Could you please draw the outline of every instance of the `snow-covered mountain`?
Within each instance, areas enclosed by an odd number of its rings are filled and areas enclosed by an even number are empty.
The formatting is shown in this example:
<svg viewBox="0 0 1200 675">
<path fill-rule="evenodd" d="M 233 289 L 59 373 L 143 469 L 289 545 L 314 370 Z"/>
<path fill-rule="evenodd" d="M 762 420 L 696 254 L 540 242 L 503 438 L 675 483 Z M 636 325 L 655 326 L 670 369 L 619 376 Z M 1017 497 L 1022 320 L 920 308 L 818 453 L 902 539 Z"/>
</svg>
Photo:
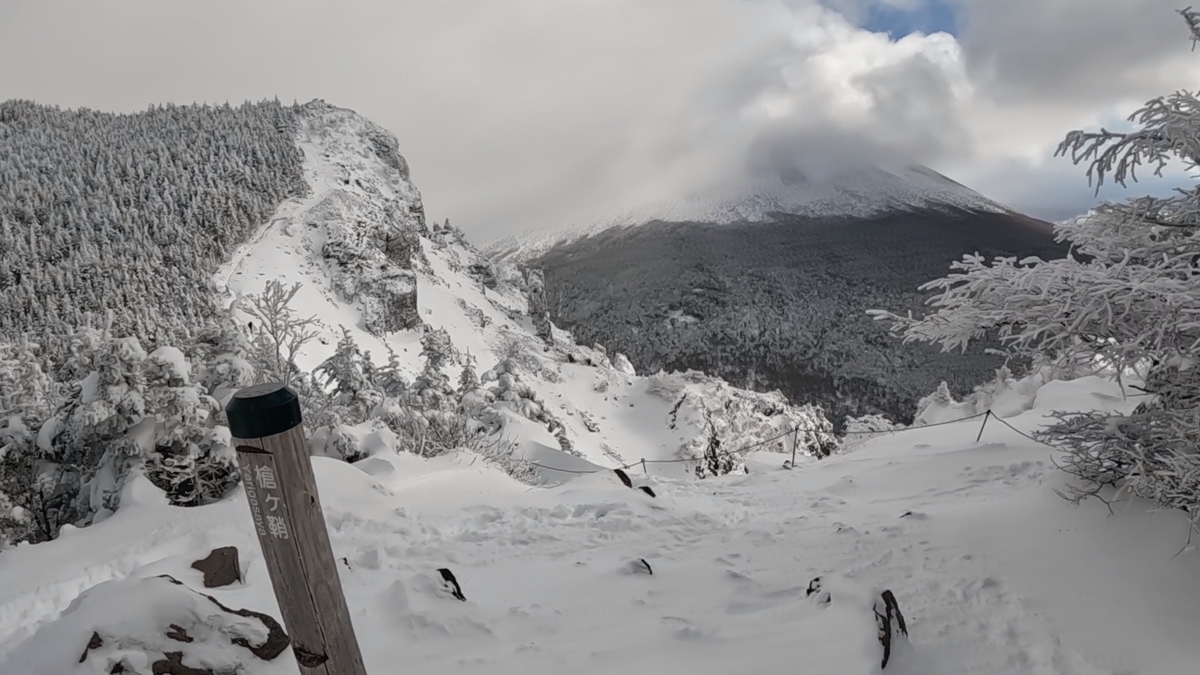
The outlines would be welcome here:
<svg viewBox="0 0 1200 675">
<path fill-rule="evenodd" d="M 944 275 L 952 262 L 967 254 L 1059 257 L 1066 249 L 1052 239 L 1050 224 L 1025 217 L 927 168 L 912 166 L 899 169 L 865 168 L 818 178 L 793 177 L 727 188 L 690 201 L 641 209 L 588 226 L 510 238 L 487 248 L 493 258 L 543 270 L 552 318 L 584 341 L 624 352 L 639 369 L 697 369 L 748 388 L 781 390 L 793 401 L 820 404 L 839 425 L 844 417 L 881 413 L 908 420 L 918 398 L 944 380 L 961 393 L 988 377 L 1002 361 L 977 349 L 965 355 L 945 355 L 923 344 L 898 345 L 865 312 L 882 307 L 923 311 L 921 284 Z"/>
<path fill-rule="evenodd" d="M 542 231 L 532 231 L 498 240 L 486 248 L 495 259 L 519 261 L 535 258 L 550 249 L 583 237 L 598 235 L 608 229 L 635 226 L 657 221 L 681 223 L 686 222 L 721 224 L 772 221 L 781 216 L 813 218 L 837 217 L 868 218 L 889 212 L 931 209 L 949 209 L 1003 214 L 1012 213 L 1010 209 L 927 167 L 915 164 L 895 168 L 873 167 L 844 170 L 828 176 L 809 177 L 795 173 L 722 186 L 675 201 L 660 201 L 625 210 L 589 223 Z"/>
</svg>

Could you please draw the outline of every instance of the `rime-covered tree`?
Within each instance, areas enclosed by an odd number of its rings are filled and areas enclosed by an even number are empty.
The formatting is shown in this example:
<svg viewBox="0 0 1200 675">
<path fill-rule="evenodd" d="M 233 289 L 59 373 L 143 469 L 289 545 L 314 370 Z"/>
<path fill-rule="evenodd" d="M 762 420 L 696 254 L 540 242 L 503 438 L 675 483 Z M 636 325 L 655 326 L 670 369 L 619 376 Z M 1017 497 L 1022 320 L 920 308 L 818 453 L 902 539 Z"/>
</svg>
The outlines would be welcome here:
<svg viewBox="0 0 1200 675">
<path fill-rule="evenodd" d="M 374 380 L 375 373 L 368 353 L 363 352 L 348 329 L 342 326 L 342 335 L 333 354 L 320 365 L 313 373 L 319 383 L 332 390 L 331 411 L 339 423 L 356 424 L 367 419 L 371 410 L 383 400 L 383 396 L 376 388 Z"/>
<path fill-rule="evenodd" d="M 454 359 L 454 349 L 449 334 L 443 329 L 427 329 L 421 339 L 422 349 L 421 355 L 424 361 L 423 370 L 413 382 L 411 392 L 424 407 L 435 409 L 445 409 L 453 399 L 454 391 L 445 369 Z"/>
<path fill-rule="evenodd" d="M 1145 197 L 1101 205 L 1088 215 L 1056 226 L 1057 237 L 1073 246 L 1070 256 L 1055 260 L 999 258 L 989 262 L 974 254 L 953 265 L 954 273 L 925 285 L 940 292 L 929 301 L 936 311 L 920 319 L 879 312 L 905 340 L 929 342 L 951 351 L 994 332 L 1013 354 L 1050 356 L 1069 364 L 1105 364 L 1119 373 L 1138 363 L 1150 363 L 1147 388 L 1156 397 L 1126 418 L 1097 413 L 1065 414 L 1041 436 L 1067 451 L 1066 468 L 1088 484 L 1074 492 L 1076 497 L 1094 494 L 1105 485 L 1123 486 L 1164 506 L 1188 510 L 1194 520 L 1200 520 L 1200 410 L 1194 399 L 1200 357 L 1200 188 L 1193 186 L 1166 198 Z M 1127 133 L 1072 131 L 1059 146 L 1058 154 L 1069 154 L 1075 163 L 1089 162 L 1088 176 L 1099 187 L 1108 177 L 1124 187 L 1139 165 L 1148 164 L 1159 174 L 1173 158 L 1192 171 L 1200 160 L 1200 100 L 1194 92 L 1182 91 L 1150 101 L 1128 119 L 1138 127 Z M 1195 42 L 1200 40 L 1200 13 L 1181 10 Z"/>
<path fill-rule="evenodd" d="M 304 346 L 316 338 L 318 334 L 314 328 L 316 321 L 315 317 L 301 318 L 292 306 L 293 299 L 302 286 L 299 282 L 286 289 L 278 280 L 270 280 L 262 293 L 249 297 L 243 310 L 254 319 L 253 340 L 262 376 L 289 385 L 300 370 L 296 363 L 296 357 Z"/>
<path fill-rule="evenodd" d="M 528 270 L 526 275 L 527 289 L 528 310 L 533 322 L 536 333 L 546 344 L 553 344 L 553 329 L 550 317 L 549 306 L 545 288 L 543 270 L 534 268 Z"/>
</svg>

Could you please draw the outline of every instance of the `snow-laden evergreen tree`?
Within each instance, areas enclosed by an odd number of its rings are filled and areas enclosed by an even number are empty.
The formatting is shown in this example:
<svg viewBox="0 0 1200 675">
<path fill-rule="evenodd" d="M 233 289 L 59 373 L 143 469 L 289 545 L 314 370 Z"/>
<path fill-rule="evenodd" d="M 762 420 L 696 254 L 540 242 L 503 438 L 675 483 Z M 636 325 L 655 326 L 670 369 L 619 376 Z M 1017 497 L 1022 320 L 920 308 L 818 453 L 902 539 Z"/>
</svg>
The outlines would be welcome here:
<svg viewBox="0 0 1200 675">
<path fill-rule="evenodd" d="M 448 409 L 454 398 L 455 391 L 446 372 L 446 368 L 454 361 L 454 349 L 449 334 L 443 329 L 427 329 L 421 339 L 422 348 L 421 355 L 424 360 L 423 370 L 415 379 L 411 388 L 412 394 L 420 403 L 422 407 L 433 409 Z"/>
<path fill-rule="evenodd" d="M 373 408 L 383 401 L 383 395 L 375 387 L 375 371 L 368 353 L 362 351 L 348 329 L 342 326 L 342 334 L 334 353 L 319 366 L 313 373 L 326 388 L 331 390 L 333 398 L 329 413 L 341 424 L 357 424 L 366 420 Z"/>
<path fill-rule="evenodd" d="M 940 292 L 929 301 L 936 311 L 922 318 L 878 312 L 907 341 L 925 341 L 951 351 L 994 332 L 1013 355 L 1053 356 L 1061 366 L 1102 365 L 1119 374 L 1138 364 L 1150 364 L 1145 386 L 1155 397 L 1126 418 L 1098 413 L 1065 413 L 1040 437 L 1066 451 L 1066 469 L 1086 482 L 1072 497 L 1092 495 L 1104 486 L 1122 486 L 1165 507 L 1188 510 L 1194 521 L 1200 521 L 1200 410 L 1194 400 L 1200 362 L 1200 188 L 1193 186 L 1167 198 L 1143 197 L 1120 203 L 1105 203 L 1086 216 L 1056 226 L 1057 238 L 1071 243 L 1072 254 L 1057 260 L 1001 258 L 988 262 L 978 255 L 966 255 L 949 276 L 930 282 L 925 288 Z M 1152 100 L 1128 118 L 1138 127 L 1127 133 L 1072 131 L 1059 146 L 1058 154 L 1069 154 L 1075 163 L 1089 162 L 1088 176 L 1099 187 L 1108 177 L 1124 187 L 1139 165 L 1150 164 L 1159 175 L 1172 159 L 1194 171 L 1200 158 L 1200 99 L 1195 92 L 1182 91 Z M 1194 41 L 1200 41 L 1200 12 L 1181 10 Z"/>
<path fill-rule="evenodd" d="M 221 408 L 217 401 L 190 380 L 191 367 L 183 353 L 175 347 L 162 346 L 151 353 L 145 361 L 146 387 L 146 408 L 153 420 L 153 450 L 145 455 L 144 471 L 151 482 L 163 490 L 172 504 L 179 506 L 198 506 L 222 499 L 238 481 L 239 477 L 228 427 L 216 425 Z"/>
<path fill-rule="evenodd" d="M 87 524 L 95 514 L 116 510 L 120 492 L 131 468 L 138 464 L 153 440 L 153 418 L 147 423 L 145 363 L 148 356 L 136 338 L 117 338 L 99 329 L 87 328 L 76 332 L 71 349 L 73 357 L 70 366 L 78 373 L 85 373 L 62 408 L 41 426 L 37 440 L 43 466 L 39 469 L 39 479 L 50 482 L 50 488 L 69 502 L 56 516 L 57 524 Z"/>
<path fill-rule="evenodd" d="M 553 344 L 553 329 L 551 321 L 548 301 L 545 289 L 543 270 L 534 268 L 527 271 L 526 275 L 528 311 L 534 325 L 536 333 L 547 345 Z"/>
</svg>

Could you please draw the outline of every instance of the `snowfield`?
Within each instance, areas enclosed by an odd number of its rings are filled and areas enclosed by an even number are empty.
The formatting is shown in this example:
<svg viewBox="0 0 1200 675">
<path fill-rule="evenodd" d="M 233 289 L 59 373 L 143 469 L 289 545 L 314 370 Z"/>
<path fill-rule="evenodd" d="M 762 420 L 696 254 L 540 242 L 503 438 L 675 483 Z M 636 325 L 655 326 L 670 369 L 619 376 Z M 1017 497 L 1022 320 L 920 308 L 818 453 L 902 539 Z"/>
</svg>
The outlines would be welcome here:
<svg viewBox="0 0 1200 675">
<path fill-rule="evenodd" d="M 1053 494 L 1063 480 L 1047 450 L 992 419 L 977 444 L 978 420 L 875 437 L 846 454 L 784 470 L 777 453 L 752 454 L 749 474 L 706 479 L 633 476 L 658 492 L 658 499 L 624 487 L 610 470 L 577 477 L 553 488 L 531 488 L 466 457 L 417 458 L 383 453 L 354 465 L 323 458 L 313 459 L 343 586 L 370 673 L 758 673 L 791 672 L 837 675 L 878 672 L 880 655 L 867 591 L 892 589 L 906 617 L 912 648 L 896 652 L 886 672 L 920 674 L 1163 674 L 1193 673 L 1200 654 L 1193 628 L 1200 622 L 1200 560 L 1193 551 L 1176 555 L 1187 540 L 1188 524 L 1178 513 L 1151 514 L 1141 502 L 1119 502 L 1112 517 L 1099 502 L 1076 507 Z M 39 546 L 22 546 L 0 554 L 0 651 L 9 657 L 0 672 L 39 675 L 104 672 L 117 647 L 85 651 L 93 630 L 105 636 L 145 622 L 143 609 L 165 617 L 192 607 L 180 591 L 146 593 L 151 577 L 167 574 L 231 607 L 279 616 L 241 489 L 219 504 L 185 510 L 166 506 L 153 488 L 140 480 L 129 486 L 122 510 L 106 521 Z M 1114 384 L 1089 378 L 1044 385 L 1029 412 L 1003 420 L 1026 432 L 1038 426 L 1046 412 L 1063 406 L 1128 409 Z M 206 591 L 191 563 L 228 544 L 239 548 L 245 583 Z M 811 578 L 832 574 L 833 604 L 825 608 L 804 596 Z M 251 675 L 298 673 L 286 654 L 267 664 L 252 660 Z M 467 601 L 453 599 L 434 578 L 442 566 L 454 571 Z"/>
</svg>

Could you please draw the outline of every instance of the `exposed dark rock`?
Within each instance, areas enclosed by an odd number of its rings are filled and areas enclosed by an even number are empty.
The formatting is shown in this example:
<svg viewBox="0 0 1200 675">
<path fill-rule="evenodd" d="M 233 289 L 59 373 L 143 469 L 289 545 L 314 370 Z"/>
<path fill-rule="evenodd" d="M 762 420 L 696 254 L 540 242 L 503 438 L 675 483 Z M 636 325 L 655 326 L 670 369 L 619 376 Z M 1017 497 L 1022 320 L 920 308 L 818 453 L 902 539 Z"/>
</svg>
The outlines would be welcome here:
<svg viewBox="0 0 1200 675">
<path fill-rule="evenodd" d="M 441 576 L 447 588 L 455 598 L 461 601 L 466 601 L 465 597 L 455 576 L 448 568 L 439 568 L 437 571 Z"/>
<path fill-rule="evenodd" d="M 882 668 L 886 668 L 891 657 L 894 644 L 902 640 L 906 640 L 908 635 L 905 621 L 894 595 L 890 590 L 884 590 L 876 600 L 873 607 L 879 632 L 879 640 L 883 647 Z"/>
<path fill-rule="evenodd" d="M 193 563 L 191 567 L 203 573 L 203 583 L 205 588 L 224 587 L 242 581 L 242 577 L 239 562 L 239 553 L 236 547 L 229 546 L 213 549 L 208 556 Z"/>
</svg>

